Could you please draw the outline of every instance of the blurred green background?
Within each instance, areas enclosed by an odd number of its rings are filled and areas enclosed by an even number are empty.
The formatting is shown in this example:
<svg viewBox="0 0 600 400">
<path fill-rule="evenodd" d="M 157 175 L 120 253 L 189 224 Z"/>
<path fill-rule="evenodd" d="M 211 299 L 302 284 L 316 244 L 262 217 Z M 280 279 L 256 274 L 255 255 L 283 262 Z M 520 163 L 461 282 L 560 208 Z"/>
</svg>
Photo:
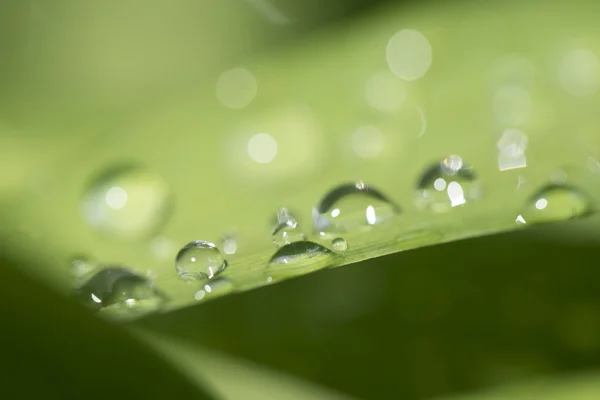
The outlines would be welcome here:
<svg viewBox="0 0 600 400">
<path fill-rule="evenodd" d="M 538 221 L 567 220 L 582 211 L 594 211 L 600 195 L 598 109 L 600 33 L 597 26 L 600 6 L 592 1 L 434 1 L 148 0 L 144 1 L 2 0 L 0 11 L 0 233 L 3 262 L 1 288 L 5 372 L 0 374 L 7 399 L 43 393 L 48 398 L 79 398 L 102 391 L 105 397 L 267 399 L 426 399 L 474 393 L 468 399 L 600 399 L 597 368 L 600 362 L 600 298 L 596 265 L 600 221 L 596 217 L 489 236 L 480 235 L 521 228 L 514 220 L 531 209 L 531 196 L 550 183 L 573 186 L 582 195 L 561 197 Z M 334 263 L 346 265 L 255 290 L 243 291 L 264 284 L 265 263 L 275 252 L 270 235 L 277 208 L 289 207 L 309 240 L 322 240 L 311 228 L 311 208 L 332 186 L 361 178 L 400 204 L 403 211 L 392 223 L 367 232 L 348 232 L 349 250 Z M 71 260 L 81 256 L 101 266 L 125 266 L 148 278 L 174 299 L 165 312 L 120 325 L 98 318 L 63 296 L 73 289 Z M 474 166 L 484 190 L 483 198 L 442 214 L 418 209 L 413 203 L 418 179 L 429 166 L 454 152 Z M 182 284 L 172 264 L 178 249 L 190 240 L 203 239 L 222 245 L 224 235 L 234 235 L 238 246 L 223 274 L 240 292 L 195 306 L 200 283 Z M 131 206 L 111 217 L 112 230 L 94 229 L 81 206 L 105 171 L 129 163 L 143 166 L 146 174 L 128 187 Z M 421 32 L 432 47 L 433 61 L 420 79 L 397 80 L 385 55 L 387 40 L 403 28 Z M 374 76 L 402 100 L 402 106 L 389 112 L 369 95 Z M 278 144 L 271 160 L 247 147 L 257 133 L 267 133 Z M 242 68 L 254 78 L 221 90 L 218 82 L 227 73 Z M 504 168 L 507 147 L 520 168 Z M 33 379 L 45 378 L 38 386 L 26 384 Z"/>
</svg>

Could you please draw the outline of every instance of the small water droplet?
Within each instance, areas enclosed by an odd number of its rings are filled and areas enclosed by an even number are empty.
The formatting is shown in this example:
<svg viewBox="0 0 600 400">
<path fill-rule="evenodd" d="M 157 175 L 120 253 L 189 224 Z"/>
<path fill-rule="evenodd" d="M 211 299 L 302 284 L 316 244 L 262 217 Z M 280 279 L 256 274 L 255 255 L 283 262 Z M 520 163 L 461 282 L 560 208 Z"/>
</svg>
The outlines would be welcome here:
<svg viewBox="0 0 600 400">
<path fill-rule="evenodd" d="M 298 241 L 305 240 L 305 235 L 299 230 L 297 221 L 289 212 L 287 208 L 282 208 L 277 211 L 277 223 L 272 233 L 272 239 L 274 244 L 279 247 Z"/>
<path fill-rule="evenodd" d="M 551 184 L 546 186 L 531 196 L 526 208 L 516 219 L 516 223 L 520 225 L 540 223 L 572 219 L 584 216 L 592 212 L 589 198 L 581 191 L 571 186 L 559 184 Z"/>
<path fill-rule="evenodd" d="M 133 313 L 137 315 L 153 311 L 160 307 L 164 300 L 164 296 L 153 287 L 153 282 L 127 269 L 120 267 L 107 267 L 98 272 L 76 289 L 76 296 L 84 305 L 95 310 L 112 311 L 126 315 Z"/>
<path fill-rule="evenodd" d="M 177 272 L 182 279 L 187 280 L 191 280 L 212 279 L 227 267 L 227 262 L 217 247 L 212 243 L 206 241 L 198 240 L 186 244 L 177 254 L 175 263 Z"/>
<path fill-rule="evenodd" d="M 197 300 L 204 300 L 213 298 L 221 296 L 230 293 L 234 290 L 234 285 L 229 281 L 220 277 L 219 279 L 205 283 L 202 288 L 196 292 L 194 298 Z"/>
<path fill-rule="evenodd" d="M 134 166 L 122 166 L 108 170 L 94 180 L 84 195 L 82 203 L 82 213 L 85 220 L 89 225 L 101 232 L 122 237 L 144 237 L 156 232 L 166 220 L 170 206 L 170 189 L 164 180 L 159 176 L 145 169 Z"/>
<path fill-rule="evenodd" d="M 343 184 L 329 191 L 313 209 L 313 222 L 315 230 L 321 232 L 324 237 L 329 233 L 338 232 L 346 232 L 367 227 L 387 221 L 402 211 L 381 192 L 372 186 L 360 181 L 355 183 Z"/>
<path fill-rule="evenodd" d="M 334 251 L 339 252 L 343 252 L 347 250 L 348 246 L 347 241 L 343 238 L 339 237 L 332 240 L 332 247 Z"/>
<path fill-rule="evenodd" d="M 309 241 L 301 241 L 288 244 L 277 250 L 270 260 L 269 266 L 277 268 L 272 268 L 268 275 L 271 279 L 271 281 L 308 273 L 313 271 L 332 266 L 335 260 L 334 253 L 330 250 L 319 244 Z"/>
<path fill-rule="evenodd" d="M 455 207 L 463 205 L 468 202 L 479 199 L 482 194 L 481 184 L 471 166 L 465 164 L 461 157 L 456 155 L 452 155 L 445 158 L 441 161 L 428 168 L 421 177 L 417 185 L 416 205 L 422 209 L 429 209 L 435 212 L 445 212 Z"/>
</svg>

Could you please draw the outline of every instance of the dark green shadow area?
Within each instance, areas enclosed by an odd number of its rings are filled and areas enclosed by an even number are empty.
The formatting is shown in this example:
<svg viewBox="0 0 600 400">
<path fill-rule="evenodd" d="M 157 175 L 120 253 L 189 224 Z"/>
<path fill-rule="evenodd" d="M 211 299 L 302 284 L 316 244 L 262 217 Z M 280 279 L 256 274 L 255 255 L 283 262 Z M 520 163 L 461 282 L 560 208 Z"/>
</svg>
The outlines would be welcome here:
<svg viewBox="0 0 600 400">
<path fill-rule="evenodd" d="M 550 378 L 587 370 L 600 365 L 600 275 L 597 246 L 542 241 L 533 230 L 463 241 L 401 253 L 311 275 L 160 316 L 149 317 L 136 323 L 187 341 L 201 343 L 245 357 L 366 399 L 420 399 L 541 377 Z M 560 233 L 563 227 L 556 224 L 550 228 Z"/>
<path fill-rule="evenodd" d="M 0 260 L 0 336 L 1 344 L 0 399 L 89 399 L 93 398 L 124 399 L 212 399 L 213 397 L 185 378 L 175 369 L 151 350 L 131 336 L 121 327 L 109 324 L 96 318 L 77 304 L 59 296 L 44 286 L 22 274 L 8 260 Z"/>
</svg>

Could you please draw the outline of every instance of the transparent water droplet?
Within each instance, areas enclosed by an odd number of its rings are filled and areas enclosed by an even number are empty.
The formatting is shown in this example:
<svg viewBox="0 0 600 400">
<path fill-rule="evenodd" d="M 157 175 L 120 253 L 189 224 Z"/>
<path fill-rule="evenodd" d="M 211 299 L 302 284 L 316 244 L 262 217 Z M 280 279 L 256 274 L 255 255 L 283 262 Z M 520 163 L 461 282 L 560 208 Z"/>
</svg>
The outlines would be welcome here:
<svg viewBox="0 0 600 400">
<path fill-rule="evenodd" d="M 590 201 L 586 194 L 578 189 L 571 186 L 559 184 L 551 184 L 546 186 L 531 196 L 526 208 L 520 215 L 518 215 L 515 222 L 520 225 L 525 225 L 572 219 L 587 215 L 592 212 Z"/>
<path fill-rule="evenodd" d="M 335 254 L 330 250 L 319 244 L 309 241 L 300 241 L 288 244 L 277 250 L 270 260 L 269 264 L 270 270 L 267 276 L 272 279 L 268 282 L 307 273 L 331 266 L 335 263 Z"/>
<path fill-rule="evenodd" d="M 482 194 L 482 189 L 481 184 L 476 174 L 472 168 L 464 162 L 460 156 L 452 155 L 430 167 L 425 171 L 418 182 L 417 187 L 416 206 L 422 209 L 429 209 L 435 212 L 446 212 L 454 207 L 461 206 L 468 202 L 481 198 Z"/>
<path fill-rule="evenodd" d="M 98 272 L 76 289 L 76 296 L 83 304 L 94 310 L 111 311 L 127 315 L 145 313 L 157 310 L 166 298 L 153 287 L 153 282 L 127 269 L 120 267 L 107 267 Z"/>
<path fill-rule="evenodd" d="M 197 300 L 203 300 L 210 299 L 224 295 L 232 292 L 235 288 L 233 284 L 229 281 L 220 277 L 219 279 L 205 283 L 202 288 L 196 292 L 194 298 Z"/>
<path fill-rule="evenodd" d="M 401 212 L 400 208 L 377 189 L 360 181 L 355 183 L 343 184 L 329 191 L 313 209 L 313 219 L 314 229 L 324 236 L 337 232 L 346 232 L 367 227 L 385 222 Z"/>
<path fill-rule="evenodd" d="M 332 240 L 332 247 L 334 251 L 339 252 L 343 252 L 347 250 L 348 246 L 347 241 L 343 238 L 339 237 Z"/>
<path fill-rule="evenodd" d="M 274 244 L 279 247 L 298 241 L 301 241 L 306 239 L 304 234 L 299 229 L 297 221 L 290 213 L 287 208 L 282 208 L 277 211 L 277 223 L 272 233 L 272 239 Z"/>
<path fill-rule="evenodd" d="M 159 176 L 146 169 L 135 166 L 120 166 L 106 171 L 94 179 L 84 195 L 82 203 L 82 212 L 84 220 L 91 226 L 99 231 L 115 236 L 132 238 L 145 237 L 156 232 L 165 223 L 170 207 L 170 190 L 166 182 Z"/>
<path fill-rule="evenodd" d="M 227 267 L 227 262 L 217 247 L 212 243 L 206 241 L 198 240 L 186 244 L 177 254 L 175 263 L 177 272 L 182 279 L 187 280 L 191 280 L 212 279 Z"/>
</svg>

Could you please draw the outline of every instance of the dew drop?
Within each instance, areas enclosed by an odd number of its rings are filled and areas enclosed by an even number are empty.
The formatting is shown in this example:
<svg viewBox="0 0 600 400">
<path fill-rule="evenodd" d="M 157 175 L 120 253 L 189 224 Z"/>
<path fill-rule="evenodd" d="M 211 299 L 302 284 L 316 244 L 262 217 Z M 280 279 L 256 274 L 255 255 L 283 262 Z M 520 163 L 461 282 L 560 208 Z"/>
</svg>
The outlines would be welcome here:
<svg viewBox="0 0 600 400">
<path fill-rule="evenodd" d="M 348 246 L 347 241 L 343 238 L 339 237 L 332 240 L 332 247 L 334 251 L 339 252 L 343 252 L 347 250 Z"/>
<path fill-rule="evenodd" d="M 206 241 L 198 240 L 187 244 L 177 253 L 175 264 L 177 272 L 182 279 L 187 280 L 191 280 L 212 279 L 227 267 L 227 262 L 217 247 L 212 243 Z"/>
<path fill-rule="evenodd" d="M 121 166 L 107 171 L 94 179 L 84 195 L 82 203 L 82 212 L 84 220 L 95 229 L 104 233 L 116 236 L 132 238 L 145 237 L 154 233 L 165 223 L 170 207 L 170 190 L 166 182 L 159 176 L 145 169 L 133 166 Z"/>
<path fill-rule="evenodd" d="M 305 240 L 305 235 L 299 230 L 297 221 L 289 212 L 287 208 L 282 208 L 277 211 L 277 223 L 272 233 L 272 241 L 278 248 L 294 242 Z"/>
<path fill-rule="evenodd" d="M 231 282 L 227 280 L 222 278 L 218 278 L 213 281 L 208 282 L 203 285 L 202 289 L 198 290 L 195 294 L 194 298 L 197 300 L 205 300 L 214 298 L 230 293 L 234 290 L 234 286 Z"/>
<path fill-rule="evenodd" d="M 166 298 L 153 287 L 153 282 L 127 269 L 120 267 L 107 267 L 98 272 L 76 289 L 76 297 L 86 306 L 95 310 L 120 313 L 125 315 L 133 313 L 137 315 L 157 310 Z"/>
<path fill-rule="evenodd" d="M 461 206 L 468 202 L 479 199 L 482 194 L 481 184 L 472 168 L 468 165 L 464 163 L 462 157 L 455 155 L 451 155 L 430 167 L 423 173 L 417 185 L 416 206 L 422 209 L 429 209 L 435 212 L 446 212 L 454 207 Z"/>
<path fill-rule="evenodd" d="M 551 184 L 546 186 L 531 196 L 526 208 L 516 219 L 516 223 L 520 225 L 540 223 L 572 219 L 588 215 L 592 211 L 589 199 L 583 192 L 571 186 L 559 184 Z"/>
<path fill-rule="evenodd" d="M 269 267 L 273 267 L 269 274 L 271 281 L 304 274 L 331 266 L 332 266 L 335 260 L 334 253 L 330 250 L 319 244 L 309 241 L 300 241 L 288 244 L 278 249 L 269 262 Z"/>
<path fill-rule="evenodd" d="M 321 232 L 322 236 L 326 236 L 330 233 L 339 232 L 346 232 L 367 227 L 385 222 L 401 212 L 400 208 L 396 205 L 377 189 L 360 181 L 359 182 L 343 184 L 329 191 L 313 209 L 313 222 L 315 230 Z"/>
</svg>

